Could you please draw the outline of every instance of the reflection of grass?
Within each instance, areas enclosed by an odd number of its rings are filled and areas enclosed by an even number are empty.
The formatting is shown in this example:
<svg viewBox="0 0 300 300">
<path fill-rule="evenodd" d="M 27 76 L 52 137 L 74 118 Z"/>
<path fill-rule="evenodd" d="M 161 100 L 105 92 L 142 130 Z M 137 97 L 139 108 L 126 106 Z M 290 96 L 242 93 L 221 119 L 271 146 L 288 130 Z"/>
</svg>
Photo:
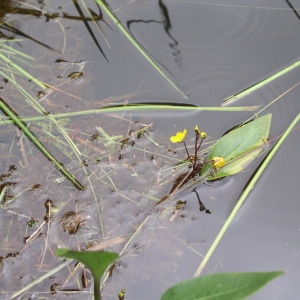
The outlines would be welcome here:
<svg viewBox="0 0 300 300">
<path fill-rule="evenodd" d="M 176 85 L 165 73 L 155 60 L 148 54 L 144 47 L 141 46 L 136 40 L 122 24 L 108 6 L 105 1 L 98 0 L 94 0 L 103 10 L 110 18 L 128 40 L 149 63 L 167 82 L 179 92 L 183 95 L 185 96 L 185 95 Z"/>
</svg>

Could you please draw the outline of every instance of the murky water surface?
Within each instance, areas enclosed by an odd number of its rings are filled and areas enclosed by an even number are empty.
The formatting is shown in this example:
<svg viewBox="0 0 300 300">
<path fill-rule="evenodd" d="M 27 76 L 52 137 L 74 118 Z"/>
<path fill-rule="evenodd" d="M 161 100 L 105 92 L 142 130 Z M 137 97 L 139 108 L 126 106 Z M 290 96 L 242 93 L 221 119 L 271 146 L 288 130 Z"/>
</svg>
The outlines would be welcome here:
<svg viewBox="0 0 300 300">
<path fill-rule="evenodd" d="M 170 144 L 169 136 L 185 128 L 189 130 L 186 141 L 191 150 L 194 142 L 193 128 L 197 125 L 208 133 L 204 149 L 234 126 L 253 116 L 253 111 L 233 112 L 157 110 L 153 111 L 96 113 L 95 109 L 106 106 L 133 103 L 178 103 L 209 107 L 220 107 L 224 99 L 245 89 L 299 60 L 300 34 L 299 4 L 285 1 L 196 1 L 108 1 L 117 17 L 182 92 L 177 90 L 151 66 L 110 19 L 91 1 L 44 1 L 28 1 L 10 4 L 15 7 L 14 13 L 1 14 L 5 22 L 17 30 L 11 32 L 3 25 L 0 29 L 6 36 L 21 39 L 12 43 L 13 48 L 35 58 L 19 60 L 15 53 L 10 57 L 29 73 L 50 87 L 44 91 L 33 82 L 6 68 L 1 76 L 10 79 L 1 83 L 1 97 L 21 117 L 39 117 L 25 120 L 32 131 L 49 150 L 86 188 L 79 192 L 14 125 L 0 125 L 1 160 L 0 164 L 2 200 L 0 212 L 1 231 L 0 238 L 1 272 L 0 291 L 1 299 L 9 299 L 17 292 L 16 299 L 92 299 L 92 286 L 84 287 L 81 280 L 83 270 L 73 262 L 60 270 L 54 271 L 64 262 L 54 255 L 58 246 L 79 249 L 93 247 L 121 253 L 110 280 L 103 289 L 103 299 L 115 299 L 122 288 L 126 290 L 125 299 L 158 299 L 167 288 L 176 283 L 191 278 L 234 206 L 245 185 L 263 158 L 263 155 L 238 175 L 212 183 L 197 185 L 201 199 L 212 214 L 201 213 L 195 193 L 188 191 L 152 210 L 153 205 L 169 192 L 173 181 L 186 167 L 173 167 L 186 157 L 182 144 Z M 299 128 L 296 128 L 270 164 L 214 253 L 203 273 L 235 271 L 263 271 L 284 270 L 286 274 L 250 299 L 270 299 L 295 298 L 299 295 L 297 283 L 299 239 L 297 171 L 299 167 Z M 236 106 L 266 105 L 279 98 L 262 113 L 273 113 L 270 138 L 275 141 L 286 129 L 299 112 L 299 68 L 295 69 L 232 104 Z M 187 202 L 182 210 L 176 211 L 175 204 L 178 199 Z M 34 282 L 52 269 L 54 273 L 39 282 Z M 59 123 L 53 124 L 46 115 L 51 112 Z M 88 10 L 97 18 L 97 23 L 91 22 Z M 36 102 L 45 112 L 39 114 Z M 25 90 L 17 90 L 14 81 Z"/>
</svg>

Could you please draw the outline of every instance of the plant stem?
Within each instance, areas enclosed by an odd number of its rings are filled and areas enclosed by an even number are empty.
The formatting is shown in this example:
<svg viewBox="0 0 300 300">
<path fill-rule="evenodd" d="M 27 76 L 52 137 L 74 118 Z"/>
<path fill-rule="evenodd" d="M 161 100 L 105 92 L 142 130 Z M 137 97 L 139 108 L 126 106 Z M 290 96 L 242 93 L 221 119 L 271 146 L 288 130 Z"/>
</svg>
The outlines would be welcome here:
<svg viewBox="0 0 300 300">
<path fill-rule="evenodd" d="M 193 170 L 194 172 L 196 168 L 197 156 L 198 149 L 200 148 L 201 142 L 200 143 L 199 147 L 197 146 L 199 138 L 199 136 L 196 132 L 195 145 L 194 159 L 193 166 Z"/>
<path fill-rule="evenodd" d="M 101 300 L 102 298 L 101 299 L 100 284 L 100 280 L 94 280 L 94 300 Z"/>
<path fill-rule="evenodd" d="M 192 165 L 193 163 L 193 162 L 191 158 L 188 150 L 186 144 L 184 140 L 183 142 L 184 146 L 189 159 L 191 163 Z"/>
</svg>

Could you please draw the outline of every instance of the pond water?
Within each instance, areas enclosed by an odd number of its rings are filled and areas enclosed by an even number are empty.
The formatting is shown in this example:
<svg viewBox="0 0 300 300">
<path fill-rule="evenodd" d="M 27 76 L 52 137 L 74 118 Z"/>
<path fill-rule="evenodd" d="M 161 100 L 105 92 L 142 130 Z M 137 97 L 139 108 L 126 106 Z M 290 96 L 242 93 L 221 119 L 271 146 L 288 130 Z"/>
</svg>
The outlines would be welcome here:
<svg viewBox="0 0 300 300">
<path fill-rule="evenodd" d="M 246 184 L 267 153 L 261 155 L 241 173 L 218 181 L 197 186 L 201 199 L 212 214 L 201 212 L 194 192 L 187 191 L 151 212 L 151 207 L 169 191 L 178 172 L 174 166 L 186 157 L 183 145 L 170 143 L 169 136 L 185 128 L 189 130 L 186 141 L 189 147 L 194 143 L 193 128 L 197 125 L 208 133 L 204 149 L 233 127 L 254 116 L 255 111 L 188 111 L 160 110 L 158 105 L 166 103 L 220 108 L 223 100 L 265 79 L 299 60 L 300 34 L 300 4 L 287 1 L 216 1 L 212 2 L 168 0 L 150 1 L 107 1 L 109 6 L 120 21 L 159 65 L 181 92 L 176 89 L 150 65 L 104 12 L 101 21 L 99 8 L 94 1 L 32 1 L 11 3 L 15 10 L 2 15 L 5 22 L 0 30 L 9 37 L 14 36 L 13 48 L 35 58 L 19 60 L 11 53 L 11 58 L 49 87 L 43 95 L 40 87 L 7 67 L 1 76 L 9 79 L 8 83 L 2 82 L 1 96 L 20 117 L 42 116 L 38 121 L 26 120 L 32 131 L 58 160 L 85 186 L 85 191 L 78 191 L 14 125 L 1 125 L 1 191 L 6 192 L 5 203 L 1 203 L 0 216 L 1 223 L 0 248 L 1 264 L 0 299 L 71 299 L 93 298 L 92 287 L 81 287 L 82 268 L 74 271 L 75 261 L 60 269 L 64 261 L 55 256 L 57 246 L 83 250 L 90 246 L 120 253 L 120 258 L 102 292 L 103 299 L 115 299 L 122 289 L 126 290 L 125 299 L 158 299 L 167 288 L 176 283 L 191 278 L 235 205 Z M 203 273 L 284 270 L 284 274 L 250 299 L 294 299 L 299 296 L 298 281 L 300 234 L 298 194 L 299 146 L 299 124 L 289 136 L 257 183 L 210 259 Z M 260 109 L 279 98 L 259 115 L 273 113 L 270 135 L 271 147 L 299 113 L 299 68 L 295 68 L 284 75 L 235 102 L 230 106 L 249 106 L 260 105 Z M 96 113 L 97 108 L 128 103 L 157 103 L 157 111 Z M 34 100 L 48 113 L 53 113 L 59 123 L 55 124 L 45 117 L 34 104 Z M 178 199 L 187 201 L 185 207 L 174 216 L 175 204 Z M 50 221 L 45 220 L 49 203 L 53 203 Z M 34 98 L 30 98 L 14 85 L 14 80 Z M 92 23 L 88 11 L 98 18 L 97 23 Z M 34 11 L 40 12 L 40 17 L 33 16 Z M 11 32 L 6 24 L 16 29 Z M 128 133 L 136 133 L 133 139 Z M 37 282 L 45 274 L 49 275 Z"/>
</svg>

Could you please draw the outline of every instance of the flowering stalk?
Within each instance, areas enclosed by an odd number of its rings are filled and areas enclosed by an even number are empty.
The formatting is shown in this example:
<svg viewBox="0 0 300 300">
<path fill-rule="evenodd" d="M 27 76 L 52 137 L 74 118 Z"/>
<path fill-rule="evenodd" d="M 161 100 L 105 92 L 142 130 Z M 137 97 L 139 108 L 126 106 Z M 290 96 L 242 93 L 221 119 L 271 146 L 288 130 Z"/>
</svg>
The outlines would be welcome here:
<svg viewBox="0 0 300 300">
<path fill-rule="evenodd" d="M 203 141 L 208 135 L 204 132 L 200 131 L 197 125 L 194 129 L 195 133 L 194 157 L 191 157 L 187 148 L 186 144 L 184 140 L 188 131 L 185 129 L 181 132 L 177 132 L 175 136 L 170 136 L 170 141 L 173 143 L 183 143 L 189 160 L 192 165 L 192 167 L 190 171 L 180 175 L 179 177 L 174 180 L 175 183 L 171 189 L 169 195 L 162 198 L 156 205 L 160 204 L 176 193 L 180 188 L 192 178 L 200 174 L 204 164 L 211 163 L 212 169 L 211 167 L 211 172 L 218 170 L 226 163 L 223 157 L 214 157 L 210 160 L 198 161 L 198 152 L 201 146 Z M 202 202 L 201 203 L 200 197 L 195 189 L 194 191 L 197 196 L 199 203 L 201 211 L 205 210 L 207 214 L 211 212 L 206 209 Z"/>
<path fill-rule="evenodd" d="M 187 130 L 185 129 L 181 132 L 177 132 L 175 136 L 171 136 L 170 139 L 171 142 L 174 143 L 179 143 L 183 142 L 186 152 L 191 163 L 193 164 L 193 162 L 188 151 L 186 144 L 184 140 L 185 137 L 187 133 Z"/>
<path fill-rule="evenodd" d="M 192 165 L 192 171 L 190 177 L 190 178 L 196 174 L 196 172 L 200 171 L 204 164 L 207 163 L 212 163 L 213 169 L 217 170 L 224 166 L 225 165 L 225 161 L 223 157 L 212 157 L 214 158 L 206 162 L 197 164 L 198 158 L 198 152 L 201 146 L 203 141 L 207 136 L 206 132 L 202 132 L 198 127 L 199 126 L 195 126 L 194 130 L 195 132 L 195 136 L 194 155 L 193 160 L 190 155 L 185 142 L 184 140 L 188 131 L 185 129 L 181 132 L 177 132 L 175 136 L 170 136 L 170 141 L 173 143 L 183 143 L 187 154 L 188 158 Z"/>
</svg>

